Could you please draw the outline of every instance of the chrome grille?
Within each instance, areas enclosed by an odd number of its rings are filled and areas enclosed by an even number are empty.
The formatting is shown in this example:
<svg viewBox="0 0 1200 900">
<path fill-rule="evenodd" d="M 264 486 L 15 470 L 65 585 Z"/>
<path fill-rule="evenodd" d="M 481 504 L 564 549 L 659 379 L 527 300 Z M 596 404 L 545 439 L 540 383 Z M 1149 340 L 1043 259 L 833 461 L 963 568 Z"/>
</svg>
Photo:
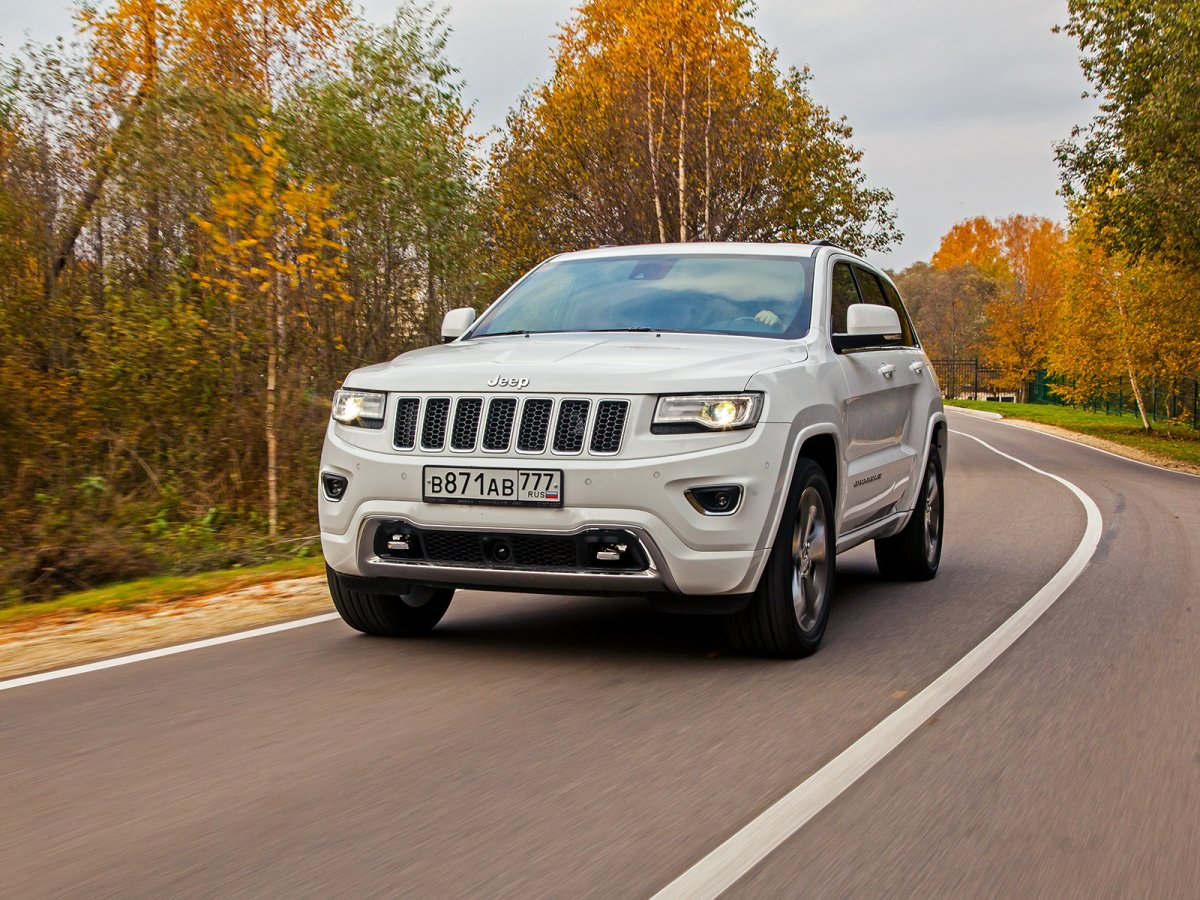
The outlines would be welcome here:
<svg viewBox="0 0 1200 900">
<path fill-rule="evenodd" d="M 392 445 L 398 451 L 435 453 L 451 450 L 457 453 L 484 452 L 494 454 L 507 453 L 611 456 L 621 452 L 631 407 L 630 400 L 610 398 L 602 399 L 500 396 L 473 397 L 422 396 L 400 396 L 396 401 Z"/>
<path fill-rule="evenodd" d="M 442 450 L 445 445 L 450 402 L 449 398 L 434 398 L 427 402 L 421 434 L 421 449 L 434 451 Z"/>
<path fill-rule="evenodd" d="M 493 398 L 489 405 L 482 441 L 483 449 L 489 451 L 504 451 L 508 449 L 516 416 L 517 399 L 511 398 Z"/>
<path fill-rule="evenodd" d="M 580 453 L 584 444 L 590 400 L 563 400 L 560 406 L 556 425 L 553 449 L 556 453 L 573 454 Z"/>
<path fill-rule="evenodd" d="M 482 410 L 483 401 L 479 398 L 465 398 L 458 401 L 455 411 L 453 428 L 451 434 L 451 449 L 461 451 L 469 451 L 474 449 L 478 438 L 480 414 Z"/>
<path fill-rule="evenodd" d="M 398 401 L 393 443 L 396 449 L 411 450 L 415 448 L 415 444 L 420 403 L 419 398 L 405 397 Z"/>
<path fill-rule="evenodd" d="M 590 446 L 591 452 L 599 454 L 616 454 L 620 448 L 629 405 L 627 401 L 619 400 L 605 400 L 598 403 Z"/>
<path fill-rule="evenodd" d="M 521 424 L 518 432 L 517 449 L 522 452 L 537 453 L 543 452 L 546 448 L 553 405 L 553 401 L 546 399 L 530 399 L 525 401 L 522 413 Z"/>
</svg>

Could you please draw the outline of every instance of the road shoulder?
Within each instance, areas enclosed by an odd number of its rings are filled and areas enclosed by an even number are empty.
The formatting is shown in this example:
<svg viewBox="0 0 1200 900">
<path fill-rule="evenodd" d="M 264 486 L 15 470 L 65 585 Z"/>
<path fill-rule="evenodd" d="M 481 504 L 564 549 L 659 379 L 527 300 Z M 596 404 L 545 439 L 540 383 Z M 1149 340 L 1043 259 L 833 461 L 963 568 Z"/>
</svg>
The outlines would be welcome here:
<svg viewBox="0 0 1200 900">
<path fill-rule="evenodd" d="M 140 604 L 129 608 L 82 614 L 69 610 L 32 619 L 0 624 L 0 678 L 17 676 L 198 639 L 329 611 L 332 607 L 324 577 L 317 576 L 267 582 L 244 588 L 163 603 Z"/>
<path fill-rule="evenodd" d="M 1134 461 L 1174 471 L 1200 476 L 1200 467 L 1183 461 L 1144 451 L 1101 438 L 1055 426 L 1026 420 L 1005 418 L 1005 423 L 1049 434 L 1068 440 L 1079 443 Z"/>
</svg>

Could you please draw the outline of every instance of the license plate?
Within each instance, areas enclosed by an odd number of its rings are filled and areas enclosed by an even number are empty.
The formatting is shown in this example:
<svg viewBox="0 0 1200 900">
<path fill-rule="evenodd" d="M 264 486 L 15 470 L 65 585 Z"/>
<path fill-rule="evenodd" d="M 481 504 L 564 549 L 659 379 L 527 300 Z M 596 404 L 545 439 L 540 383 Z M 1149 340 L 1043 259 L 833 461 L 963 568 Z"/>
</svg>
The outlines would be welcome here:
<svg viewBox="0 0 1200 900">
<path fill-rule="evenodd" d="M 534 470 L 492 469 L 425 466 L 423 478 L 423 495 L 426 502 L 528 506 L 561 507 L 563 503 L 561 470 Z"/>
</svg>

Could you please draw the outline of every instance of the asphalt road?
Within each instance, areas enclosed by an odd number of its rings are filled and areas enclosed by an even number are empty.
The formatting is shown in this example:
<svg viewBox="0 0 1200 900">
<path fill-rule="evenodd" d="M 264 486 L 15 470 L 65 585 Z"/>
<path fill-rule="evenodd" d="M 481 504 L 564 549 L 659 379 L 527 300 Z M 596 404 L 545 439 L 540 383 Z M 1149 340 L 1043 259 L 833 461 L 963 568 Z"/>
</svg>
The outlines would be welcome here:
<svg viewBox="0 0 1200 900">
<path fill-rule="evenodd" d="M 1049 581 L 1078 546 L 1086 524 L 1083 506 L 1067 489 L 961 436 L 952 435 L 945 552 L 939 578 L 923 585 L 881 583 L 868 547 L 839 559 L 839 589 L 823 648 L 808 661 L 772 662 L 731 656 L 712 621 L 656 614 L 638 601 L 460 593 L 434 637 L 413 643 L 368 639 L 336 621 L 0 692 L 0 897 L 323 896 L 499 897 L 648 896 L 661 889 L 902 706 L 995 630 Z M 733 885 L 733 897 L 1200 896 L 1200 479 L 1144 467 L 1041 434 L 953 413 L 952 426 L 1076 484 L 1096 501 L 1104 535 L 1088 569 L 1020 639 L 925 724 Z"/>
</svg>

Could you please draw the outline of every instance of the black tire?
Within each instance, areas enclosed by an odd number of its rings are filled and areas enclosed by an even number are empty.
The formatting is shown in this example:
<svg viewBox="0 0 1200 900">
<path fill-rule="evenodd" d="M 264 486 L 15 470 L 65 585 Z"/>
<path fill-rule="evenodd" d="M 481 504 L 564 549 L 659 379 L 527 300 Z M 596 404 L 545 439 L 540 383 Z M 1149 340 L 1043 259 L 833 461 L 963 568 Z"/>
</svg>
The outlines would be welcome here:
<svg viewBox="0 0 1200 900">
<path fill-rule="evenodd" d="M 913 513 L 904 529 L 894 536 L 875 540 L 875 555 L 881 576 L 886 579 L 916 581 L 932 579 L 938 572 L 944 534 L 944 479 L 941 461 L 936 448 L 931 448 L 929 460 L 925 469 Z"/>
<path fill-rule="evenodd" d="M 829 485 L 822 469 L 809 459 L 798 464 L 789 492 L 782 518 L 765 571 L 747 607 L 725 618 L 726 632 L 738 652 L 780 658 L 798 658 L 808 656 L 817 650 L 826 626 L 833 592 L 836 555 L 835 512 Z M 810 555 L 817 544 L 824 545 Z"/>
<path fill-rule="evenodd" d="M 454 594 L 454 589 L 411 584 L 408 592 L 401 594 L 384 594 L 361 591 L 350 587 L 350 582 L 326 565 L 327 580 L 335 607 L 345 622 L 353 628 L 368 635 L 395 637 L 413 637 L 425 634 L 434 628 L 446 612 Z"/>
</svg>

